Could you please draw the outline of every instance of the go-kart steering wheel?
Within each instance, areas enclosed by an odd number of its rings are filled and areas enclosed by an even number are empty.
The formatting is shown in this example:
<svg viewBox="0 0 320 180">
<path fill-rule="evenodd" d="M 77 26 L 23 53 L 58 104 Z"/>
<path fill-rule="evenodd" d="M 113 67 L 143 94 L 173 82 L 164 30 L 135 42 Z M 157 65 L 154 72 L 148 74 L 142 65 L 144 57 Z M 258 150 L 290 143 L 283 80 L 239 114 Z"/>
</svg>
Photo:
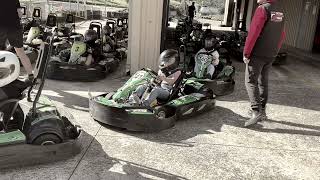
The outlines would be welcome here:
<svg viewBox="0 0 320 180">
<path fill-rule="evenodd" d="M 154 77 L 157 77 L 157 73 L 155 72 L 151 69 L 147 68 L 143 68 L 143 70 L 147 72 Z"/>
<path fill-rule="evenodd" d="M 157 77 L 153 78 L 152 78 L 149 83 L 150 86 L 155 87 L 160 85 L 162 81 Z"/>
</svg>

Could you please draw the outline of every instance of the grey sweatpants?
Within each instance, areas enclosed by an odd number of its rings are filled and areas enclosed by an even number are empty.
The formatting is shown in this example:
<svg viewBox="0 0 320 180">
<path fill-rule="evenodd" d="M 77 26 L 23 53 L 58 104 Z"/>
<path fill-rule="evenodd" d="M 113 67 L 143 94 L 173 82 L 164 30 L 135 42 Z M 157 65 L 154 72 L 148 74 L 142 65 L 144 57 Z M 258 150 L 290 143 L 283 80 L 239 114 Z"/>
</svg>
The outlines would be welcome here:
<svg viewBox="0 0 320 180">
<path fill-rule="evenodd" d="M 271 67 L 274 60 L 274 58 L 256 57 L 252 57 L 250 61 L 246 66 L 245 77 L 245 83 L 247 91 L 251 104 L 252 111 L 253 110 L 258 111 L 262 108 L 265 108 L 268 100 L 268 88 L 269 72 Z"/>
<path fill-rule="evenodd" d="M 168 98 L 170 94 L 169 90 L 167 90 L 161 87 L 157 87 L 153 88 L 148 96 L 143 102 L 144 105 L 149 106 L 150 106 L 150 104 L 154 102 L 157 98 L 164 99 Z M 148 86 L 149 85 L 141 85 L 136 89 L 134 93 L 139 97 L 141 98 L 142 96 L 146 90 Z"/>
</svg>

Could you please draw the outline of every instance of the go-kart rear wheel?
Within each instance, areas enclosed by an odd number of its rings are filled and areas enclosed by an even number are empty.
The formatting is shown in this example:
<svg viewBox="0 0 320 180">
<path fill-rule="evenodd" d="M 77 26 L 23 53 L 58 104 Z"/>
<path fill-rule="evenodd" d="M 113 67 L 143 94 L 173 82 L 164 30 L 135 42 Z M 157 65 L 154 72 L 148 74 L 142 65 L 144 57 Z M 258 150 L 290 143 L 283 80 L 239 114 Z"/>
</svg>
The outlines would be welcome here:
<svg viewBox="0 0 320 180">
<path fill-rule="evenodd" d="M 206 97 L 212 98 L 210 97 L 215 97 L 213 90 L 212 90 L 208 88 L 204 88 L 200 89 L 198 93 L 202 94 Z"/>
<path fill-rule="evenodd" d="M 49 133 L 47 134 L 43 134 L 37 137 L 32 143 L 32 144 L 36 145 L 40 145 L 44 146 L 49 145 L 53 145 L 61 143 L 62 141 L 58 136 L 54 134 L 49 134 Z"/>
<path fill-rule="evenodd" d="M 163 119 L 168 118 L 174 116 L 176 112 L 174 108 L 166 106 L 158 106 L 160 107 L 156 107 L 154 111 L 155 114 L 158 119 Z"/>
<path fill-rule="evenodd" d="M 160 119 L 162 119 L 166 118 L 166 112 L 162 110 L 163 111 L 159 111 L 156 116 Z"/>
</svg>

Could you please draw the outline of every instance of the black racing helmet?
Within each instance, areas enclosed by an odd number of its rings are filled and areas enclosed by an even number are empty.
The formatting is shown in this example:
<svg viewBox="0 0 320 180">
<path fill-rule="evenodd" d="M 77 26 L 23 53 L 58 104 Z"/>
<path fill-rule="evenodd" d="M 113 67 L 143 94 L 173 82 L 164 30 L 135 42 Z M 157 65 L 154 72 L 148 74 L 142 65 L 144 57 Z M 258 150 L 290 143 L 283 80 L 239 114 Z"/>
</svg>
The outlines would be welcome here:
<svg viewBox="0 0 320 180">
<path fill-rule="evenodd" d="M 207 50 L 212 50 L 214 49 L 217 42 L 217 39 L 215 37 L 211 36 L 207 37 L 206 37 L 204 41 L 204 48 Z"/>
<path fill-rule="evenodd" d="M 159 58 L 159 67 L 161 71 L 165 71 L 167 72 L 178 68 L 180 61 L 179 55 L 178 51 L 171 49 L 169 49 L 162 52 Z"/>
<path fill-rule="evenodd" d="M 98 35 L 96 31 L 91 29 L 90 29 L 86 31 L 84 37 L 85 42 L 88 43 L 93 43 L 98 39 Z"/>
<path fill-rule="evenodd" d="M 103 28 L 103 31 L 105 35 L 110 35 L 112 33 L 112 29 L 109 25 L 105 25 Z"/>
</svg>

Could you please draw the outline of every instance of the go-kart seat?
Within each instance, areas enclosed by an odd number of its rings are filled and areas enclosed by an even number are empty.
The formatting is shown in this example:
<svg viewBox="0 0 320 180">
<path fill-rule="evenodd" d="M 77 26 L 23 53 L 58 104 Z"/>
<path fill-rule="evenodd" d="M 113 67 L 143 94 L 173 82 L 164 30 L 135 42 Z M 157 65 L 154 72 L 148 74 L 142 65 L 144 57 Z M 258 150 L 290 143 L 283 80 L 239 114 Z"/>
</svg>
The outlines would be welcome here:
<svg viewBox="0 0 320 180">
<path fill-rule="evenodd" d="M 110 27 L 111 29 L 111 33 L 115 33 L 115 22 L 113 21 L 108 20 L 106 23 L 106 25 Z"/>
<path fill-rule="evenodd" d="M 57 15 L 55 14 L 49 14 L 47 18 L 46 25 L 46 26 L 51 27 L 56 27 L 57 25 Z"/>
<path fill-rule="evenodd" d="M 65 22 L 71 24 L 71 23 L 75 23 L 75 16 L 72 14 L 68 14 L 67 13 Z"/>
<path fill-rule="evenodd" d="M 123 18 L 119 18 L 118 20 L 117 18 L 117 27 L 124 27 L 125 23 L 125 20 Z"/>
<path fill-rule="evenodd" d="M 89 27 L 89 29 L 94 30 L 96 31 L 98 35 L 98 39 L 101 39 L 102 25 L 101 23 L 97 22 L 92 22 Z"/>
</svg>

